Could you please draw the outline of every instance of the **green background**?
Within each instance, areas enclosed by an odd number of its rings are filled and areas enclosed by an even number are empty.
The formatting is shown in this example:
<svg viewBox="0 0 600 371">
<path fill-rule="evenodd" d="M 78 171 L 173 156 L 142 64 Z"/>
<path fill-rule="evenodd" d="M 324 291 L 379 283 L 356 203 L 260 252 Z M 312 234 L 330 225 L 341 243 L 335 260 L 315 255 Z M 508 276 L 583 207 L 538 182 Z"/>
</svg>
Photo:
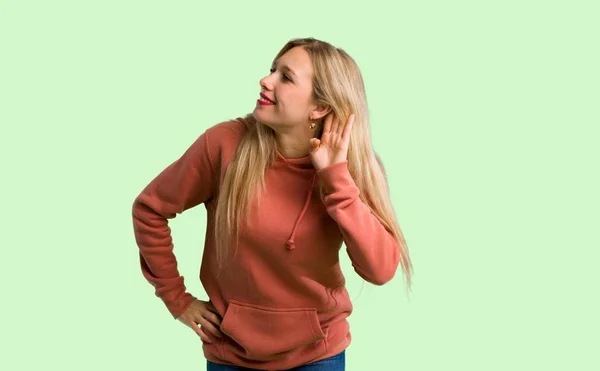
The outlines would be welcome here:
<svg viewBox="0 0 600 371">
<path fill-rule="evenodd" d="M 371 113 L 374 144 L 388 170 L 393 202 L 415 266 L 413 293 L 407 297 L 401 274 L 383 288 L 364 283 L 352 270 L 344 250 L 343 264 L 355 310 L 350 319 L 354 340 L 347 354 L 348 370 L 600 370 L 599 239 L 599 59 L 598 46 L 600 8 L 595 1 L 372 1 L 357 3 L 334 1 L 256 2 L 146 1 L 0 1 L 0 104 L 2 180 L 1 342 L 0 370 L 205 370 L 199 337 L 171 316 L 141 274 L 132 228 L 131 207 L 134 198 L 155 175 L 177 158 L 207 127 L 252 111 L 258 95 L 260 78 L 265 75 L 276 52 L 291 38 L 313 36 L 345 49 L 356 59 L 364 74 Z M 198 207 L 171 221 L 179 266 L 191 293 L 206 297 L 197 278 L 205 229 L 204 207 Z"/>
</svg>

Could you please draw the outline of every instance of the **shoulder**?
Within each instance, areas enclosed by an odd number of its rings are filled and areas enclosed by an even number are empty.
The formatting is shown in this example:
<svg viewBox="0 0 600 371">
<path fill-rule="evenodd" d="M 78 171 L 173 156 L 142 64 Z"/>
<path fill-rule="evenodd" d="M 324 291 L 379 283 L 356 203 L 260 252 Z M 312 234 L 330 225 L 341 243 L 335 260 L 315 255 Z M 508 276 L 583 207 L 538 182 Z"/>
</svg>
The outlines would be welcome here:
<svg viewBox="0 0 600 371">
<path fill-rule="evenodd" d="M 220 122 L 206 130 L 207 136 L 212 141 L 220 142 L 225 141 L 240 141 L 243 136 L 245 135 L 248 130 L 249 125 L 253 124 L 253 118 L 249 115 L 247 116 Z"/>
<path fill-rule="evenodd" d="M 246 116 L 220 122 L 208 128 L 203 135 L 205 140 L 211 162 L 215 168 L 226 166 L 230 162 L 234 155 L 240 142 L 247 133 L 250 127 L 256 123 L 254 119 L 250 114 Z"/>
</svg>

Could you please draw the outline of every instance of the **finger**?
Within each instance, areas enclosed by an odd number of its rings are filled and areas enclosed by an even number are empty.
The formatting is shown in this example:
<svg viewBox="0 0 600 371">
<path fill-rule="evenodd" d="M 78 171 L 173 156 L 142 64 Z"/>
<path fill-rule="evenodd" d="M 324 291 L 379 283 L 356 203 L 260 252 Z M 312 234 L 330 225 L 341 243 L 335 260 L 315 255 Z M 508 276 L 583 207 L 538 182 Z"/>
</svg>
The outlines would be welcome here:
<svg viewBox="0 0 600 371">
<path fill-rule="evenodd" d="M 333 115 L 331 112 L 330 114 L 328 114 L 325 120 L 325 122 L 323 130 L 323 134 L 328 134 L 331 130 L 332 121 Z"/>
<path fill-rule="evenodd" d="M 188 322 L 186 323 L 189 327 L 193 329 L 193 330 L 202 340 L 206 342 L 211 343 L 210 339 L 208 337 L 197 324 L 195 321 L 190 322 L 192 323 Z"/>
<path fill-rule="evenodd" d="M 318 150 L 320 146 L 320 140 L 316 138 L 311 138 L 310 143 L 310 152 L 314 152 Z"/>
<path fill-rule="evenodd" d="M 342 138 L 345 140 L 349 140 L 350 135 L 353 124 L 355 119 L 355 115 L 353 113 L 349 118 L 347 124 L 345 125 Z"/>
<path fill-rule="evenodd" d="M 216 325 L 220 326 L 221 324 L 221 319 L 219 315 L 215 313 L 210 311 L 205 311 L 207 312 L 203 313 L 203 317 L 205 318 Z"/>
<path fill-rule="evenodd" d="M 336 135 L 334 134 L 339 134 L 338 131 L 338 129 L 340 125 L 338 117 L 334 115 L 332 115 L 333 117 L 331 125 L 331 131 L 330 129 L 331 134 Z"/>
<path fill-rule="evenodd" d="M 216 309 L 211 303 L 208 303 L 206 307 L 207 307 L 208 310 L 201 314 L 203 315 L 203 316 L 215 324 L 220 326 L 221 324 L 221 318 Z"/>
<path fill-rule="evenodd" d="M 220 338 L 222 338 L 222 334 L 220 330 L 210 321 L 205 318 L 200 318 L 199 322 L 202 327 L 202 329 L 205 329 L 214 335 Z"/>
<path fill-rule="evenodd" d="M 211 344 L 212 342 L 207 334 L 201 329 L 200 328 L 198 333 L 202 341 L 207 343 Z"/>
<path fill-rule="evenodd" d="M 210 310 L 216 312 L 217 312 L 216 308 L 212 302 L 211 301 L 207 301 L 209 302 L 206 302 L 206 307 Z"/>
</svg>

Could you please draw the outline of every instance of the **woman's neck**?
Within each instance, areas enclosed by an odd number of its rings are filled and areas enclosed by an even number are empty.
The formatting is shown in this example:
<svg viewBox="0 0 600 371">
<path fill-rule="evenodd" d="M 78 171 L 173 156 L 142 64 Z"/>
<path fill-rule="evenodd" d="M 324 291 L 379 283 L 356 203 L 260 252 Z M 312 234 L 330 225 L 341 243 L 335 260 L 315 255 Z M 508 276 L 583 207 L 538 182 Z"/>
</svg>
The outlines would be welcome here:
<svg viewBox="0 0 600 371">
<path fill-rule="evenodd" d="M 296 158 L 300 158 L 309 155 L 310 146 L 308 142 L 305 144 L 301 144 L 297 142 L 289 141 L 284 140 L 286 139 L 280 138 L 276 138 L 277 146 L 278 150 L 283 157 L 291 159 Z"/>
<path fill-rule="evenodd" d="M 280 133 L 276 132 L 275 137 L 278 150 L 283 157 L 292 159 L 293 158 L 300 158 L 309 155 L 310 147 L 310 140 L 312 136 L 310 132 L 304 133 L 294 133 L 290 132 L 286 133 Z"/>
</svg>

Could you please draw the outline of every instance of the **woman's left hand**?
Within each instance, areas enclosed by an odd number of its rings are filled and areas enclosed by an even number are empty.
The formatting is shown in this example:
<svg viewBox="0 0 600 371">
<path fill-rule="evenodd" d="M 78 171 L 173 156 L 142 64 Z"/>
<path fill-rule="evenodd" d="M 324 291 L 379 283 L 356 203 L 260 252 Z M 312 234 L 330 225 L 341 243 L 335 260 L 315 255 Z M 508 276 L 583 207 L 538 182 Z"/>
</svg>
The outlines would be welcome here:
<svg viewBox="0 0 600 371">
<path fill-rule="evenodd" d="M 348 151 L 350 139 L 350 135 L 355 115 L 351 114 L 348 120 L 344 125 L 333 113 L 330 113 L 325 121 L 321 139 L 313 138 L 310 141 L 310 156 L 316 171 L 337 163 L 342 162 L 347 160 Z"/>
</svg>

